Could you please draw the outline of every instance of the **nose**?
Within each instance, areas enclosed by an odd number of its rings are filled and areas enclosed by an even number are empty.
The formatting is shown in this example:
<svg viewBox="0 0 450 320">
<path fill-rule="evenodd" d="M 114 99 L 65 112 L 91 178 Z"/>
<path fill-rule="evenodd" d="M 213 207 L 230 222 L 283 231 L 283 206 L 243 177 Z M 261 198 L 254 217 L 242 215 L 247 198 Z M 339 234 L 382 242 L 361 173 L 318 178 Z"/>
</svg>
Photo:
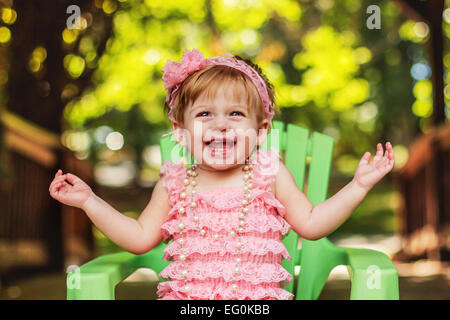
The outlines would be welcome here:
<svg viewBox="0 0 450 320">
<path fill-rule="evenodd" d="M 215 124 L 214 122 L 215 128 L 215 129 L 221 131 L 225 131 L 227 130 L 229 126 L 228 121 L 225 116 L 221 115 L 220 115 L 215 118 Z"/>
<path fill-rule="evenodd" d="M 222 115 L 219 115 L 214 118 L 214 123 L 213 121 L 207 130 L 208 133 L 207 136 L 209 135 L 212 137 L 227 137 L 234 136 L 234 132 L 231 121 L 228 120 L 226 116 Z"/>
</svg>

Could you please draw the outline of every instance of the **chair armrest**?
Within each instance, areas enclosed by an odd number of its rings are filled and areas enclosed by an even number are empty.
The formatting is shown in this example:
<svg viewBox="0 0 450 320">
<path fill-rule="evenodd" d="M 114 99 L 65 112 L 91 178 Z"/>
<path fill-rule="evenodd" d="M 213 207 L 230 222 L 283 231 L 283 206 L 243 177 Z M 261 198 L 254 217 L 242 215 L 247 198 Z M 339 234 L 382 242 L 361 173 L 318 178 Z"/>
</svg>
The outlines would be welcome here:
<svg viewBox="0 0 450 320">
<path fill-rule="evenodd" d="M 119 252 L 101 256 L 94 259 L 74 270 L 67 275 L 67 300 L 113 300 L 115 296 L 114 292 L 115 286 L 127 277 L 137 269 L 137 263 L 140 256 L 127 252 Z"/>
<path fill-rule="evenodd" d="M 352 283 L 351 290 L 350 299 L 355 300 L 399 300 L 398 276 L 398 272 L 394 265 L 387 255 L 382 252 L 370 249 L 350 248 L 345 248 L 348 258 L 348 269 Z"/>
<path fill-rule="evenodd" d="M 296 299 L 301 300 L 315 300 L 319 297 L 324 285 L 328 278 L 331 270 L 336 266 L 341 265 L 347 265 L 347 256 L 346 252 L 343 248 L 336 246 L 325 237 L 315 241 L 302 239 L 302 246 L 301 250 L 298 254 L 301 268 L 297 283 L 297 288 Z"/>
</svg>

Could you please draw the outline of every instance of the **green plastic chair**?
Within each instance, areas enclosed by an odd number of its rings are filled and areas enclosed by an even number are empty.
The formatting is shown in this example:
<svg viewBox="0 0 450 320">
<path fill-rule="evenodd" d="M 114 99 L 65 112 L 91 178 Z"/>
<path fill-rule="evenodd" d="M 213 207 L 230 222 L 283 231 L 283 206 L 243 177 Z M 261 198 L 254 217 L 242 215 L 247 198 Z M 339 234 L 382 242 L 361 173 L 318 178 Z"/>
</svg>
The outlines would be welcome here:
<svg viewBox="0 0 450 320">
<path fill-rule="evenodd" d="M 332 269 L 340 264 L 348 267 L 351 283 L 350 299 L 374 299 L 399 300 L 398 271 L 386 254 L 375 250 L 338 247 L 331 243 L 326 237 L 313 241 L 302 239 L 300 250 L 298 246 L 298 235 L 292 230 L 284 237 L 283 242 L 291 256 L 292 260 L 283 260 L 282 265 L 295 278 L 295 266 L 301 266 L 296 289 L 293 280 L 284 288 L 295 295 L 297 300 L 314 300 L 318 298 Z M 261 149 L 266 150 L 271 147 L 275 147 L 281 152 L 285 151 L 285 164 L 292 174 L 299 189 L 303 191 L 307 159 L 310 158 L 308 177 L 307 197 L 315 205 L 326 200 L 329 180 L 334 140 L 328 136 L 314 131 L 310 137 L 307 129 L 289 123 L 285 131 L 284 123 L 272 120 L 272 129 Z M 162 242 L 148 253 L 140 255 L 124 252 L 108 254 L 96 258 L 67 274 L 67 300 L 108 299 L 115 299 L 115 286 L 139 268 L 150 268 L 158 274 L 171 262 L 163 260 L 164 249 L 167 245 Z M 160 139 L 162 161 L 169 158 L 173 163 L 186 156 L 188 151 L 177 144 L 171 134 Z"/>
</svg>

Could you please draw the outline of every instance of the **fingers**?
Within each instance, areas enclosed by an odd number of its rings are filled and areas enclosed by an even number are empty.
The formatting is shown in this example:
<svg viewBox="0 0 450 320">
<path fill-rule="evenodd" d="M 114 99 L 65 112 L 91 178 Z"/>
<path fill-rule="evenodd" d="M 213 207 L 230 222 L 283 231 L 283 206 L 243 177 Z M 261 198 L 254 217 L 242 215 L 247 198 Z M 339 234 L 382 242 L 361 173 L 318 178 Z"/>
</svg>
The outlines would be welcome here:
<svg viewBox="0 0 450 320">
<path fill-rule="evenodd" d="M 56 173 L 53 180 L 50 185 L 49 190 L 51 193 L 52 187 L 62 178 L 58 178 L 62 175 L 62 171 L 60 168 Z"/>
<path fill-rule="evenodd" d="M 393 148 L 390 142 L 386 142 L 386 149 L 384 152 L 384 157 L 389 158 L 389 159 L 393 158 Z M 383 156 L 383 147 L 381 143 L 378 143 L 377 146 L 377 150 L 376 155 L 379 157 Z"/>
<path fill-rule="evenodd" d="M 375 158 L 377 158 L 377 159 L 382 157 L 383 155 L 383 148 L 381 143 L 378 143 L 377 145 L 377 149 L 376 153 Z"/>
<path fill-rule="evenodd" d="M 390 141 L 386 142 L 386 150 L 384 151 L 384 155 L 382 155 L 383 150 L 382 147 L 381 143 L 377 143 L 377 156 L 381 150 L 381 153 L 375 164 L 376 167 L 380 169 L 384 169 L 388 170 L 392 169 L 394 162 L 394 153 L 393 148 L 390 142 L 388 142 Z"/>
<path fill-rule="evenodd" d="M 377 145 L 377 150 L 375 155 L 373 159 L 372 158 L 372 163 L 377 162 L 378 162 L 379 159 L 382 158 L 383 154 L 383 148 L 380 142 Z M 360 164 L 368 164 L 370 161 L 371 156 L 370 152 L 365 152 L 360 162 Z"/>
<path fill-rule="evenodd" d="M 55 177 L 49 187 L 49 191 L 52 196 L 56 194 L 64 185 L 65 184 L 65 180 L 67 177 L 67 175 L 65 174 L 63 175 L 61 170 L 57 170 L 59 171 L 55 174 Z"/>
<path fill-rule="evenodd" d="M 387 142 L 386 145 L 386 154 L 389 159 L 390 160 L 394 160 L 394 151 L 392 146 L 390 142 Z"/>
<path fill-rule="evenodd" d="M 73 185 L 79 180 L 81 180 L 78 177 L 70 173 L 68 173 L 64 176 L 66 176 L 66 180 L 72 184 Z"/>
<path fill-rule="evenodd" d="M 384 153 L 383 159 L 387 159 L 385 160 L 389 163 L 393 162 L 394 158 L 394 153 L 393 148 L 390 142 L 388 142 L 390 141 L 386 142 L 386 149 Z"/>
<path fill-rule="evenodd" d="M 394 155 L 394 151 L 392 146 L 389 141 L 387 144 L 387 155 L 389 167 L 392 168 L 394 165 L 395 157 Z"/>
<path fill-rule="evenodd" d="M 384 151 L 381 143 L 377 143 L 377 150 L 375 155 L 373 159 L 372 160 L 372 164 L 376 163 L 377 164 L 393 164 L 394 158 L 394 153 L 393 148 L 390 142 L 386 142 L 386 150 Z M 368 164 L 370 161 L 371 156 L 370 152 L 365 152 L 360 162 L 360 164 Z"/>
<path fill-rule="evenodd" d="M 365 152 L 360 161 L 360 164 L 368 164 L 370 160 L 371 156 L 371 153 L 369 152 Z"/>
<path fill-rule="evenodd" d="M 51 184 L 49 188 L 50 195 L 51 194 L 56 194 L 56 192 L 60 189 L 61 185 L 61 182 L 63 182 L 63 177 L 65 176 L 61 176 L 54 179 L 54 180 Z"/>
</svg>

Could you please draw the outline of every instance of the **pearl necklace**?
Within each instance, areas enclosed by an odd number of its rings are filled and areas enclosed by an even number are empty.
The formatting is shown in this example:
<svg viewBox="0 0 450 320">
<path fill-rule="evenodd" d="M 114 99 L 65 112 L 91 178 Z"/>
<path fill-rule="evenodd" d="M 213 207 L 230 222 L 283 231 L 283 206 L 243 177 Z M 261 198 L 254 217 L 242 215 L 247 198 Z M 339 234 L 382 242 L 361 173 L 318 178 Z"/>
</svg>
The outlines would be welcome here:
<svg viewBox="0 0 450 320">
<path fill-rule="evenodd" d="M 194 162 L 189 170 L 187 169 L 182 192 L 179 194 L 183 204 L 178 208 L 179 216 L 179 221 L 178 228 L 180 232 L 180 237 L 177 241 L 180 247 L 179 259 L 182 264 L 182 274 L 185 284 L 183 290 L 188 296 L 190 298 L 189 294 L 190 290 L 187 279 L 188 272 L 185 267 L 185 261 L 186 257 L 182 250 L 185 243 L 183 236 L 183 230 L 185 226 L 183 222 L 183 218 L 186 214 L 186 200 L 187 196 L 186 189 L 190 184 L 192 186 L 191 191 L 190 204 L 193 214 L 193 219 L 196 225 L 196 229 L 202 237 L 209 237 L 216 241 L 220 238 L 219 234 L 209 235 L 205 229 L 201 228 L 200 229 L 199 218 L 196 213 L 196 203 L 193 198 L 196 193 L 195 187 L 197 186 L 197 182 L 194 178 L 198 176 L 198 172 L 196 170 L 197 166 Z M 248 206 L 251 195 L 251 189 L 253 185 L 252 180 L 252 166 L 249 162 L 249 159 L 245 159 L 245 164 L 242 169 L 245 173 L 243 177 L 244 183 L 244 198 L 242 201 L 242 207 L 239 216 L 239 226 L 233 230 L 229 234 L 230 237 L 238 237 L 235 245 L 239 255 L 242 246 L 241 239 L 244 230 L 246 215 L 248 212 Z M 240 272 L 240 265 L 242 261 L 241 257 L 236 257 L 235 264 L 234 273 L 236 277 Z M 238 287 L 234 282 L 231 286 L 232 289 L 236 294 Z"/>
</svg>

